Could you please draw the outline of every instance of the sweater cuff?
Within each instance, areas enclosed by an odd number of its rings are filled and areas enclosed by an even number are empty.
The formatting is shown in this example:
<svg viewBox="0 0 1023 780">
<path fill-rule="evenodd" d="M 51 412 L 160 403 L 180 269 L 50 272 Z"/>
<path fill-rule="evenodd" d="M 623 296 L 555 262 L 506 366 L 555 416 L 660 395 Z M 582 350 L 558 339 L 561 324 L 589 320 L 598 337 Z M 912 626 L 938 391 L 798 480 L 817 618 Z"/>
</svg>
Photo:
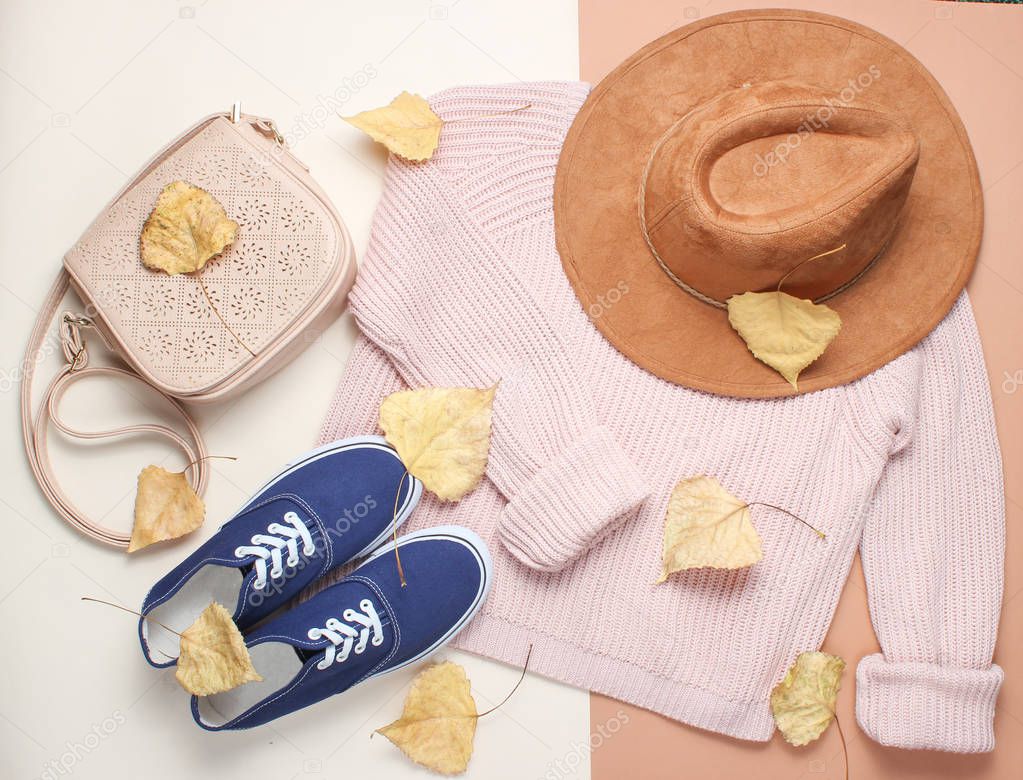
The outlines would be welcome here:
<svg viewBox="0 0 1023 780">
<path fill-rule="evenodd" d="M 942 666 L 920 662 L 887 662 L 881 653 L 863 657 L 857 668 L 856 714 L 859 725 L 872 739 L 884 745 L 905 748 L 939 750 L 960 753 L 990 752 L 994 747 L 993 723 L 996 697 L 1003 678 L 1002 669 L 994 664 L 985 669 Z"/>
<path fill-rule="evenodd" d="M 543 571 L 557 571 L 587 550 L 594 542 L 646 498 L 648 492 L 641 473 L 622 451 L 606 429 L 597 427 L 575 441 L 555 459 L 540 470 L 517 492 L 509 498 L 499 521 L 500 536 L 507 549 L 526 566 Z"/>
</svg>

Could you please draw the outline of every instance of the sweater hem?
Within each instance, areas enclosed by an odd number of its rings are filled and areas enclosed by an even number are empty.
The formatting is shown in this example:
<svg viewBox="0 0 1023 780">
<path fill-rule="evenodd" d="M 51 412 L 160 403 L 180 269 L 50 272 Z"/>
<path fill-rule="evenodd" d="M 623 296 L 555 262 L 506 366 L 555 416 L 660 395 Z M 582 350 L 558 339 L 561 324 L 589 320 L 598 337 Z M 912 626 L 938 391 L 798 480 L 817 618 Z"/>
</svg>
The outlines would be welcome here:
<svg viewBox="0 0 1023 780">
<path fill-rule="evenodd" d="M 481 612 L 452 643 L 453 647 L 521 667 L 532 644 L 529 670 L 563 683 L 621 700 L 694 727 L 749 741 L 765 742 L 771 739 L 775 728 L 768 701 L 758 702 L 732 701 L 710 691 L 657 675 L 627 662 L 580 648 L 559 638 L 514 624 Z"/>
</svg>

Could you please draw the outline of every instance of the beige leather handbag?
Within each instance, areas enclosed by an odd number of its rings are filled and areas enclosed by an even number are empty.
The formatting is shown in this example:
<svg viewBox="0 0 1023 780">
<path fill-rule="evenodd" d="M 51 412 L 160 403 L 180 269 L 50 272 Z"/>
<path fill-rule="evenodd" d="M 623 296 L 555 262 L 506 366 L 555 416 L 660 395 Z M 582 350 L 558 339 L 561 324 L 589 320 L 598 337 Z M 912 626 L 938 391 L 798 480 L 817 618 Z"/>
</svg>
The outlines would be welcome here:
<svg viewBox="0 0 1023 780">
<path fill-rule="evenodd" d="M 184 403 L 216 402 L 235 396 L 265 378 L 291 360 L 340 314 L 356 273 L 351 239 L 339 215 L 304 165 L 291 153 L 271 120 L 242 114 L 237 104 L 231 112 L 205 118 L 168 144 L 118 193 L 64 257 L 63 267 L 36 321 L 25 356 L 20 400 L 24 440 L 31 467 L 46 497 L 63 518 L 90 537 L 117 547 L 126 547 L 129 536 L 95 524 L 79 512 L 58 486 L 47 457 L 46 442 L 50 420 L 64 434 L 83 439 L 153 432 L 171 439 L 187 455 L 193 487 L 201 494 L 206 485 L 205 445 Z M 240 226 L 234 243 L 199 273 L 172 276 L 143 267 L 139 255 L 140 232 L 163 186 L 179 179 L 210 192 Z M 136 425 L 104 431 L 79 431 L 65 424 L 58 415 L 59 399 L 74 381 L 95 374 L 123 376 L 157 390 L 181 417 L 188 436 L 163 425 Z M 59 326 L 60 345 L 67 363 L 45 390 L 37 413 L 32 412 L 32 381 L 35 367 L 46 355 L 51 322 L 69 287 L 80 297 L 85 313 L 63 312 Z M 89 367 L 84 330 L 92 329 L 125 365 Z"/>
</svg>

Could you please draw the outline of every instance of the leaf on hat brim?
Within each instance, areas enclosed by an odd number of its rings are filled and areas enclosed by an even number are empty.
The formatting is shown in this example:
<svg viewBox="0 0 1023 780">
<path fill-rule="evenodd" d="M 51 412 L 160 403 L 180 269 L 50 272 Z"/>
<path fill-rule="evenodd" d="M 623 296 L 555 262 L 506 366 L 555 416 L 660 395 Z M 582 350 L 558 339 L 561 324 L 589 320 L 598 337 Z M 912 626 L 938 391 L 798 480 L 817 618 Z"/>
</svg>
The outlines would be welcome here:
<svg viewBox="0 0 1023 780">
<path fill-rule="evenodd" d="M 475 702 L 471 694 L 469 681 L 462 667 L 451 662 L 429 665 L 417 675 L 405 700 L 401 717 L 390 724 L 377 730 L 414 761 L 437 773 L 448 775 L 460 774 L 465 771 L 471 758 L 478 714 Z"/>
<path fill-rule="evenodd" d="M 140 240 L 140 253 L 143 264 L 152 269 L 164 271 L 170 275 L 197 271 L 234 241 L 239 225 L 227 217 L 224 207 L 207 191 L 181 180 L 172 182 L 164 187 L 142 229 Z"/>
<path fill-rule="evenodd" d="M 387 440 L 397 451 L 408 472 L 421 481 L 426 489 L 445 501 L 457 501 L 478 485 L 485 471 L 489 452 L 493 400 L 497 389 L 496 385 L 486 390 L 467 388 L 427 388 L 395 392 L 385 398 L 380 408 L 379 424 Z"/>
<path fill-rule="evenodd" d="M 726 569 L 743 568 L 757 563 L 763 556 L 760 536 L 752 524 L 749 506 L 725 490 L 715 478 L 707 476 L 697 476 L 679 482 L 673 490 L 668 503 L 663 534 L 662 573 L 658 583 L 665 581 L 670 574 L 688 569 L 704 567 Z"/>
<path fill-rule="evenodd" d="M 841 318 L 835 311 L 823 304 L 816 304 L 809 300 L 797 298 L 781 291 L 749 292 L 730 297 L 727 302 L 729 322 L 743 339 L 754 356 L 778 372 L 796 389 L 799 374 L 822 354 L 841 329 Z"/>
<path fill-rule="evenodd" d="M 127 552 L 131 553 L 157 542 L 177 538 L 193 531 L 202 525 L 205 513 L 204 505 L 189 483 L 184 472 L 171 472 L 155 465 L 149 465 L 138 474 L 133 527 Z"/>
<path fill-rule="evenodd" d="M 437 147 L 444 121 L 435 114 L 426 100 L 420 96 L 403 91 L 386 106 L 362 112 L 351 117 L 342 117 L 345 121 L 366 133 L 396 155 L 410 161 L 418 162 L 430 159 Z"/>
<path fill-rule="evenodd" d="M 774 720 L 787 742 L 795 746 L 802 746 L 817 739 L 828 727 L 835 716 L 835 709 L 841 676 L 845 667 L 844 659 L 822 652 L 804 652 L 799 655 L 782 680 L 773 689 L 770 700 Z"/>
<path fill-rule="evenodd" d="M 178 682 L 188 692 L 197 696 L 207 696 L 228 691 L 245 683 L 262 681 L 262 677 L 256 672 L 242 636 L 227 610 L 220 603 L 213 602 L 202 612 L 194 623 L 181 634 L 180 652 L 175 675 Z"/>
</svg>

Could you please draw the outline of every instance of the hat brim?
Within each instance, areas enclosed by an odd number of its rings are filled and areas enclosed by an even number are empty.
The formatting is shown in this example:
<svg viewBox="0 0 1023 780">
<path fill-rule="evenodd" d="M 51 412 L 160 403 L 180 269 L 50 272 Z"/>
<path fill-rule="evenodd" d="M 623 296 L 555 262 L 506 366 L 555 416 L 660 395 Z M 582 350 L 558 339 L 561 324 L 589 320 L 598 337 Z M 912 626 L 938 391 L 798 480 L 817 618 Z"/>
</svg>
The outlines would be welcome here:
<svg viewBox="0 0 1023 780">
<path fill-rule="evenodd" d="M 750 398 L 783 397 L 844 384 L 870 373 L 914 346 L 947 314 L 972 272 L 980 245 L 983 220 L 982 193 L 975 159 L 963 124 L 941 87 L 922 64 L 895 42 L 864 26 L 837 17 L 806 11 L 771 10 L 727 13 L 683 27 L 647 45 L 616 68 L 591 92 L 569 130 L 558 164 L 554 200 L 557 245 L 566 274 L 590 319 L 617 349 L 642 368 L 673 383 L 716 394 Z M 814 85 L 837 96 L 852 83 L 861 84 L 859 96 L 899 114 L 911 125 L 921 144 L 918 167 L 899 226 L 885 253 L 856 283 L 827 302 L 842 318 L 842 329 L 823 355 L 800 374 L 797 390 L 772 369 L 754 358 L 721 310 L 703 303 L 678 287 L 653 259 L 640 230 L 637 201 L 640 182 L 649 152 L 665 129 L 695 106 L 726 90 L 771 79 Z"/>
</svg>

